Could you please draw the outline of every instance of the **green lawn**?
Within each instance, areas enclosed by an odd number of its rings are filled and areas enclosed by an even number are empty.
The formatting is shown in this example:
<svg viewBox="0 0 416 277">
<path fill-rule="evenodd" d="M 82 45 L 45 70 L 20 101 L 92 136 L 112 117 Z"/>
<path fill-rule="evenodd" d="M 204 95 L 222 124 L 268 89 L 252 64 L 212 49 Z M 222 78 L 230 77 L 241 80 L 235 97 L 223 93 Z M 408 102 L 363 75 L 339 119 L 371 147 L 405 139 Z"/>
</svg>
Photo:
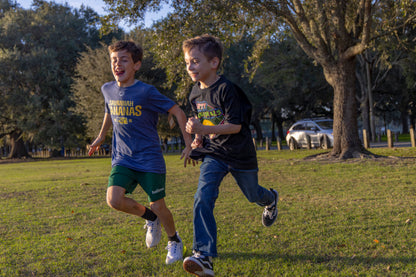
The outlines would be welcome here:
<svg viewBox="0 0 416 277">
<path fill-rule="evenodd" d="M 218 227 L 218 241 L 219 257 L 214 260 L 215 276 L 414 276 L 416 265 L 416 200 L 416 149 L 410 148 L 391 149 L 369 149 L 374 153 L 402 158 L 375 160 L 349 160 L 344 162 L 310 161 L 303 158 L 322 152 L 317 150 L 281 151 L 259 151 L 259 178 L 262 185 L 275 188 L 280 192 L 279 218 L 273 227 L 266 228 L 261 225 L 262 208 L 247 201 L 230 176 L 224 180 L 215 210 Z M 74 160 L 54 160 L 0 164 L 0 276 L 191 276 L 183 271 L 181 262 L 168 266 L 164 264 L 167 239 L 165 233 L 160 245 L 153 250 L 146 249 L 145 240 L 144 220 L 112 210 L 105 204 L 105 194 L 110 165 L 110 158 L 87 158 Z M 166 156 L 167 168 L 167 202 L 174 216 L 177 228 L 190 254 L 192 246 L 192 207 L 199 171 L 198 167 L 184 169 L 178 155 L 170 154 Z M 132 195 L 138 202 L 147 203 L 147 198 L 140 189 Z"/>
</svg>

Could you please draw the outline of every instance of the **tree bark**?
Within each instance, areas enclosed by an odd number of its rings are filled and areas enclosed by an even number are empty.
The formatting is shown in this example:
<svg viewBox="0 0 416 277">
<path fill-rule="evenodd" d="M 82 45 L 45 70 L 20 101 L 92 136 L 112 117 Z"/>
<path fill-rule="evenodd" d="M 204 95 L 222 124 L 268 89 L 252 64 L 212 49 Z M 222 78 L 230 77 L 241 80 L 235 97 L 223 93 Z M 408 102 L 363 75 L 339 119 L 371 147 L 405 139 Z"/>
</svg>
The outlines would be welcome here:
<svg viewBox="0 0 416 277">
<path fill-rule="evenodd" d="M 260 123 L 258 119 L 254 119 L 256 120 L 252 120 L 252 124 L 256 132 L 256 139 L 258 140 L 262 140 L 263 138 L 262 129 Z"/>
<path fill-rule="evenodd" d="M 401 111 L 401 115 L 402 129 L 402 134 L 408 134 L 411 132 L 409 132 L 408 115 L 407 111 Z"/>
<path fill-rule="evenodd" d="M 355 58 L 347 59 L 348 60 L 341 59 L 336 63 L 329 65 L 323 65 L 325 76 L 327 80 L 334 90 L 334 126 L 333 130 L 334 138 L 334 146 L 330 155 L 342 159 L 361 157 L 364 152 L 366 152 L 360 140 L 358 132 L 356 98 Z"/>
<path fill-rule="evenodd" d="M 17 159 L 25 158 L 29 158 L 30 156 L 24 144 L 24 142 L 21 136 L 23 132 L 18 131 L 14 131 L 9 135 L 11 144 L 11 150 L 9 155 L 8 158 L 19 158 Z"/>
</svg>

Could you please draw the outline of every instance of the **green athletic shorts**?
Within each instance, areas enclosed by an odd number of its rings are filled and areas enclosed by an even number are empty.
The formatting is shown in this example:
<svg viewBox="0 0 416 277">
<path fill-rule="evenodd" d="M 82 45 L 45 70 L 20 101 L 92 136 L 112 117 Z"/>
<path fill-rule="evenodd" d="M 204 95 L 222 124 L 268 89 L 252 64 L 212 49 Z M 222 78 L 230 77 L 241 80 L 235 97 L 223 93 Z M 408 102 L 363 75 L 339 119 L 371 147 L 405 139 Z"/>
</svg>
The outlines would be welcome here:
<svg viewBox="0 0 416 277">
<path fill-rule="evenodd" d="M 109 178 L 108 187 L 113 186 L 118 186 L 122 187 L 126 189 L 126 193 L 133 193 L 138 184 L 139 184 L 147 194 L 150 202 L 156 201 L 165 197 L 165 190 L 166 174 L 162 174 L 147 172 L 141 172 L 133 170 L 123 166 L 114 166 L 111 171 Z"/>
</svg>

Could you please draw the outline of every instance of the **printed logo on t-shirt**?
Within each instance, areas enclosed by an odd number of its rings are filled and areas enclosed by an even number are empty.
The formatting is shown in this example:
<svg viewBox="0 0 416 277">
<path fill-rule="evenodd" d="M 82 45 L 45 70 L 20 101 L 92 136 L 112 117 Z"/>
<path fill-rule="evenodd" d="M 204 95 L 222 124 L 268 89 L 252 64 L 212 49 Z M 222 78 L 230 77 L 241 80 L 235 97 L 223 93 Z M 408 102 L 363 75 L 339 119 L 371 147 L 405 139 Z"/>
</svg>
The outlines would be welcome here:
<svg viewBox="0 0 416 277">
<path fill-rule="evenodd" d="M 133 116 L 138 117 L 142 115 L 142 107 L 139 105 L 134 106 L 134 102 L 132 101 L 120 100 L 110 100 L 108 104 L 111 116 L 116 118 L 115 121 L 119 124 L 123 125 L 127 124 L 132 121 L 132 120 L 127 118 Z"/>
<path fill-rule="evenodd" d="M 203 101 L 199 102 L 200 101 L 196 101 L 196 105 L 198 113 L 198 118 L 204 126 L 205 125 L 213 126 L 217 125 L 225 123 L 224 122 L 224 115 L 221 109 L 210 106 L 207 102 Z"/>
</svg>

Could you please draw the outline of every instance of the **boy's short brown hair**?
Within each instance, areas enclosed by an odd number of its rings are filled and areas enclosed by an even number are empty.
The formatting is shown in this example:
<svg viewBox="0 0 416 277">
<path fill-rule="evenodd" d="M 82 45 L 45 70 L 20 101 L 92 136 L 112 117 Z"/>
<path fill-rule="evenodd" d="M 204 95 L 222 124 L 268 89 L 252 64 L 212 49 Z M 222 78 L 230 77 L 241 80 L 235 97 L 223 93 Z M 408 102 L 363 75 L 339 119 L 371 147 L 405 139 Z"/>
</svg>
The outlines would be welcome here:
<svg viewBox="0 0 416 277">
<path fill-rule="evenodd" d="M 121 40 L 116 42 L 109 46 L 108 45 L 108 49 L 110 53 L 115 52 L 117 52 L 125 50 L 129 53 L 131 54 L 134 63 L 137 63 L 139 60 L 141 63 L 143 56 L 143 50 L 141 46 L 137 44 L 132 41 L 125 41 Z"/>
<path fill-rule="evenodd" d="M 219 59 L 219 63 L 218 67 L 219 67 L 222 60 L 223 52 L 223 48 L 222 44 L 218 38 L 207 34 L 203 34 L 205 35 L 198 36 L 184 41 L 182 45 L 182 48 L 184 52 L 185 52 L 189 51 L 196 47 L 198 47 L 198 50 L 207 57 L 208 61 L 216 57 L 220 58 Z"/>
</svg>

